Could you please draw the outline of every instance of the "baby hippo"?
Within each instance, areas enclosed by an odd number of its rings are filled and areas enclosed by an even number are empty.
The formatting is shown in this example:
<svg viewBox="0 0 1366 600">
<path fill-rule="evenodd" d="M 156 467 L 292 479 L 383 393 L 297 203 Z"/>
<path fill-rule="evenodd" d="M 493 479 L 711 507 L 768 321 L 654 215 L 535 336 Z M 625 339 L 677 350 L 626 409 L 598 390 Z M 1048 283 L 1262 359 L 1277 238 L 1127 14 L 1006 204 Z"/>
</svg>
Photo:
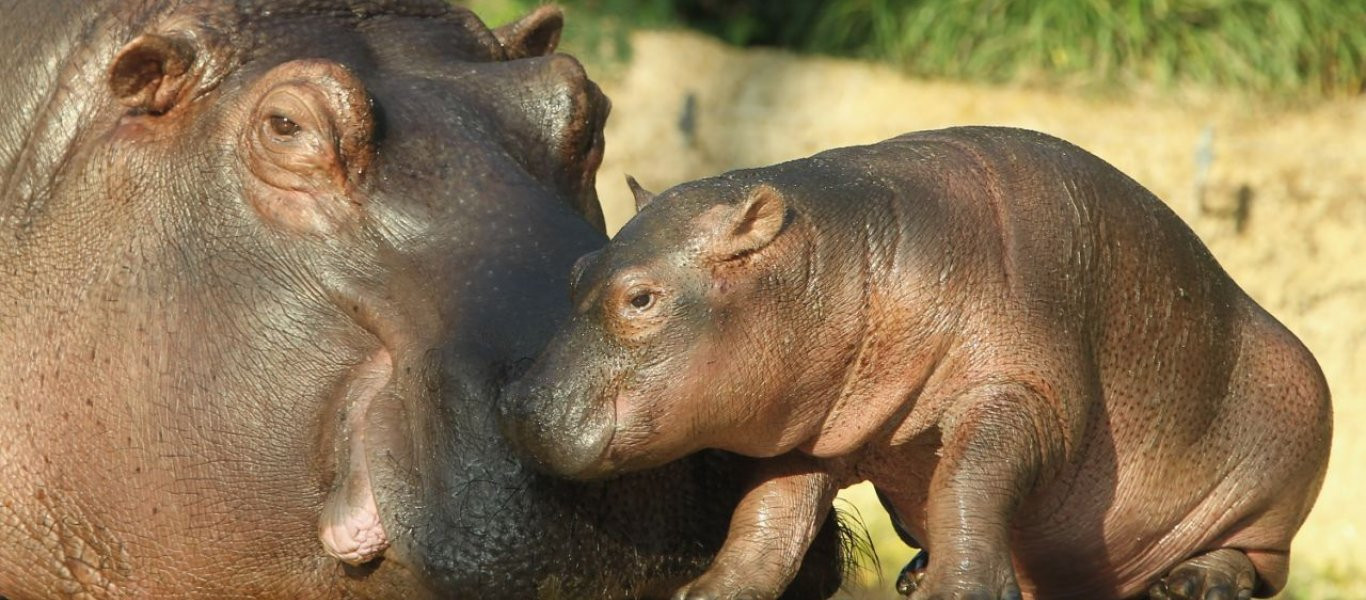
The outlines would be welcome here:
<svg viewBox="0 0 1366 600">
<path fill-rule="evenodd" d="M 1100 159 L 1061 140 L 1025 130 L 973 127 L 910 134 L 872 145 L 836 149 L 797 161 L 686 183 L 653 197 L 634 185 L 641 212 L 602 250 L 581 258 L 572 275 L 572 316 L 499 407 L 505 432 L 544 468 L 570 478 L 590 479 L 655 466 L 707 448 L 766 458 L 734 513 L 726 542 L 708 570 L 677 593 L 679 598 L 772 598 L 783 594 L 840 486 L 871 480 L 908 537 L 921 541 L 932 557 L 911 598 L 1245 598 L 1275 594 L 1286 582 L 1291 541 L 1315 501 L 1328 459 L 1331 424 L 1328 389 L 1315 359 L 1291 333 L 1240 290 L 1186 225 L 1151 193 Z"/>
</svg>

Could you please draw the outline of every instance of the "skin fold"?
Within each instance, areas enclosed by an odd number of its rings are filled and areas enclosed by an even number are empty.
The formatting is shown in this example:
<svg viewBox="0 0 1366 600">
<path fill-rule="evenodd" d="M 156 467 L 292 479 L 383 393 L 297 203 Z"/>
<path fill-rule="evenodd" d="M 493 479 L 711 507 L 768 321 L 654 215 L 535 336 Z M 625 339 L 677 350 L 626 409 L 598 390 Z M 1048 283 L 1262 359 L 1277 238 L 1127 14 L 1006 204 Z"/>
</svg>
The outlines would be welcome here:
<svg viewBox="0 0 1366 600">
<path fill-rule="evenodd" d="M 573 483 L 546 476 L 519 459 L 497 428 L 495 399 L 570 313 L 563 291 L 573 259 L 606 243 L 594 186 L 609 103 L 574 58 L 554 52 L 563 20 L 558 9 L 546 6 L 498 30 L 441 0 L 20 0 L 0 3 L 0 32 L 11 46 L 0 58 L 0 598 L 657 598 L 702 572 L 720 546 L 754 461 L 715 452 L 611 482 Z M 840 534 L 832 518 L 824 520 L 793 597 L 827 596 L 840 584 Z"/>
<path fill-rule="evenodd" d="M 871 480 L 905 536 L 929 551 L 928 565 L 913 563 L 908 580 L 912 598 L 1243 598 L 1275 594 L 1286 581 L 1291 540 L 1310 510 L 1326 469 L 1331 429 L 1329 394 L 1317 362 L 1294 336 L 1239 289 L 1185 224 L 1151 193 L 1101 160 L 1064 141 L 1021 129 L 969 127 L 909 134 L 877 144 L 832 150 L 804 159 L 683 184 L 655 197 L 630 181 L 641 211 L 606 248 L 582 257 L 571 272 L 573 314 L 500 406 L 503 428 L 543 468 L 570 478 L 594 479 L 666 463 L 710 447 L 763 459 L 733 519 L 725 546 L 706 574 L 677 590 L 677 598 L 769 598 L 785 589 L 836 488 Z"/>
</svg>

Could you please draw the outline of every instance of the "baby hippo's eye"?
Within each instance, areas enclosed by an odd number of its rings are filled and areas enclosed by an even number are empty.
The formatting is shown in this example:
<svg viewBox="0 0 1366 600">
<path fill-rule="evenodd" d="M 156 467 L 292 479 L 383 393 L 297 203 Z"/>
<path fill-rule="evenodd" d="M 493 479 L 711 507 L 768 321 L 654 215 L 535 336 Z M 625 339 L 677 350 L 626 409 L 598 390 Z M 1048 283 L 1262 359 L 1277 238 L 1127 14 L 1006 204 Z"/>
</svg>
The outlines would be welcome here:
<svg viewBox="0 0 1366 600">
<path fill-rule="evenodd" d="M 639 310 L 644 310 L 650 307 L 654 302 L 654 294 L 647 291 L 636 293 L 630 300 L 630 305 Z"/>
<path fill-rule="evenodd" d="M 671 297 L 666 290 L 653 283 L 637 282 L 622 289 L 611 297 L 611 317 L 608 322 L 614 335 L 624 341 L 642 342 L 647 339 L 663 325 L 667 319 L 664 309 L 670 306 Z"/>
<path fill-rule="evenodd" d="M 635 285 L 627 289 L 621 298 L 626 302 L 621 306 L 629 316 L 642 316 L 652 311 L 658 304 L 660 290 L 650 285 Z"/>
</svg>

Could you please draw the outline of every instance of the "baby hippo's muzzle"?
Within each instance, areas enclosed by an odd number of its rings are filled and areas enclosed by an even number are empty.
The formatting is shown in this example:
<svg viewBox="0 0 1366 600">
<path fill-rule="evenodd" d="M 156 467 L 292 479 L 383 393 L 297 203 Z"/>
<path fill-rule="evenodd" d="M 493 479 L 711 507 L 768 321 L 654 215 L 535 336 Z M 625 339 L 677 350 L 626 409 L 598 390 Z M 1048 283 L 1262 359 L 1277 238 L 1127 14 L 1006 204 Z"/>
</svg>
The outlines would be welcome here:
<svg viewBox="0 0 1366 600">
<path fill-rule="evenodd" d="M 537 384 L 523 379 L 507 387 L 499 403 L 499 420 L 502 431 L 516 450 L 531 460 L 540 468 L 554 475 L 575 479 L 591 479 L 603 477 L 611 473 L 606 455 L 615 427 L 614 412 L 610 406 L 603 407 L 595 406 L 584 395 L 560 386 Z"/>
</svg>

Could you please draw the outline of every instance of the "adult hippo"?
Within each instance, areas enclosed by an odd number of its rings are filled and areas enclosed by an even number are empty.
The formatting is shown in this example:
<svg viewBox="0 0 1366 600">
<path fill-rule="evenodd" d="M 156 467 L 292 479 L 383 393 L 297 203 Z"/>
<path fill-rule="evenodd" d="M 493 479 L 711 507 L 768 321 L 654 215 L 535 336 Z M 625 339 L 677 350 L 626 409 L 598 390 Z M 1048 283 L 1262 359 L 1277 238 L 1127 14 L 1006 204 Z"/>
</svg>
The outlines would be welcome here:
<svg viewBox="0 0 1366 600">
<path fill-rule="evenodd" d="M 544 8 L 507 27 L 491 31 L 469 12 L 437 1 L 355 0 L 128 1 L 34 0 L 0 4 L 0 32 L 10 45 L 0 58 L 0 588 L 10 600 L 57 597 L 371 597 L 617 597 L 662 595 L 701 571 L 722 540 L 746 464 L 709 454 L 661 470 L 597 485 L 569 484 L 541 476 L 520 464 L 497 434 L 491 412 L 499 388 L 567 313 L 564 278 L 575 258 L 605 242 L 593 184 L 608 104 L 574 59 L 552 53 L 562 18 Z M 794 590 L 806 596 L 827 596 L 839 582 L 838 535 L 830 525 Z"/>
</svg>

